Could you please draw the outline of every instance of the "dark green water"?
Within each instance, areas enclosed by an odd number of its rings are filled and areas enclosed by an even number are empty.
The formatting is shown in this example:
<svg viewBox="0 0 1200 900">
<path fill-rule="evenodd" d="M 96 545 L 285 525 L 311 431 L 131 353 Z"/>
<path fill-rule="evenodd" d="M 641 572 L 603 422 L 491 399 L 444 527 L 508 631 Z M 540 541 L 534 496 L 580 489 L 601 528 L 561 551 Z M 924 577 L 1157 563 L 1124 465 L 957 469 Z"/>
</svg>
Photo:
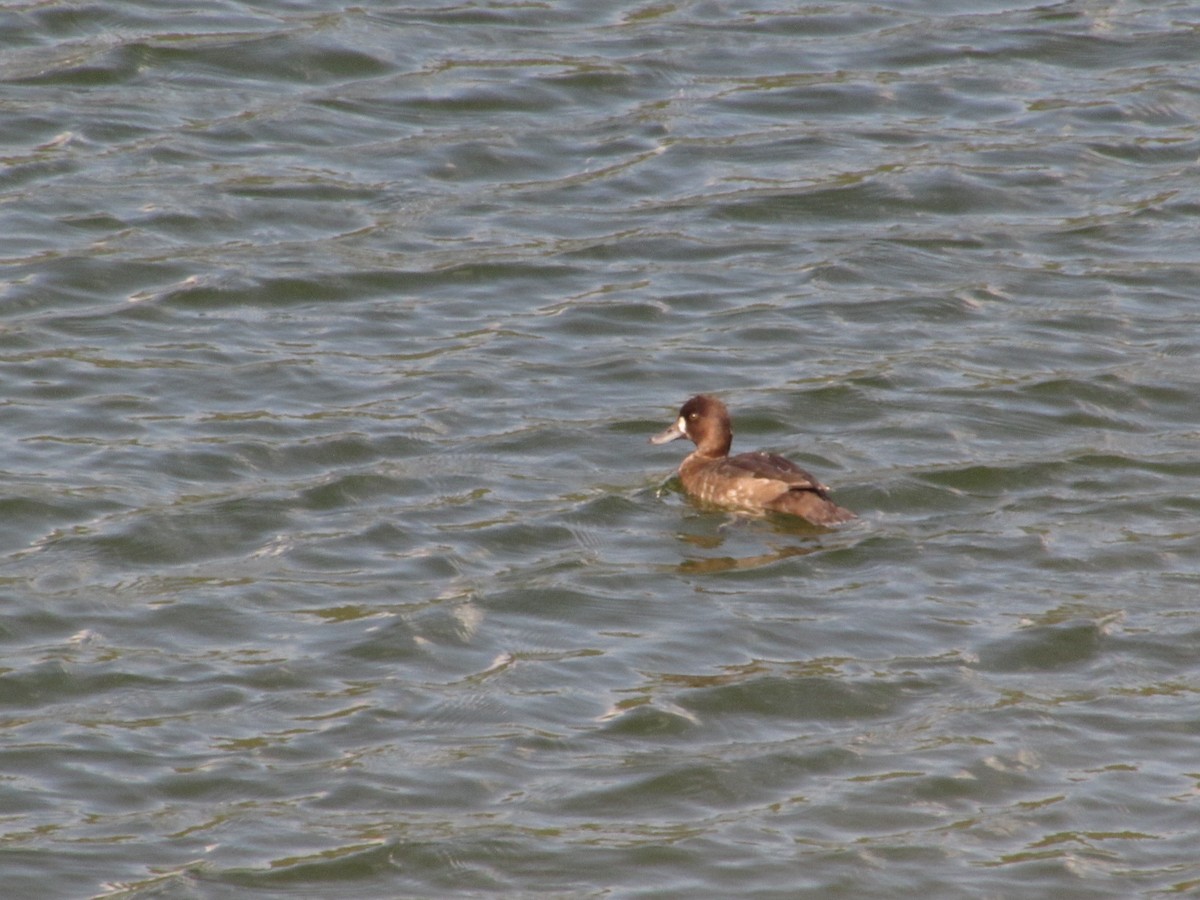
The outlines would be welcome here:
<svg viewBox="0 0 1200 900">
<path fill-rule="evenodd" d="M 149 4 L 13 3 L 0 10 L 0 862 L 5 897 L 373 897 L 1148 898 L 1200 892 L 1200 441 L 1200 168 L 1200 8 L 1184 3 L 839 3 Z M 720 392 L 734 411 L 737 448 L 781 451 L 814 471 L 860 519 L 834 534 L 693 507 L 670 477 L 684 449 L 646 444 L 691 393 Z"/>
</svg>

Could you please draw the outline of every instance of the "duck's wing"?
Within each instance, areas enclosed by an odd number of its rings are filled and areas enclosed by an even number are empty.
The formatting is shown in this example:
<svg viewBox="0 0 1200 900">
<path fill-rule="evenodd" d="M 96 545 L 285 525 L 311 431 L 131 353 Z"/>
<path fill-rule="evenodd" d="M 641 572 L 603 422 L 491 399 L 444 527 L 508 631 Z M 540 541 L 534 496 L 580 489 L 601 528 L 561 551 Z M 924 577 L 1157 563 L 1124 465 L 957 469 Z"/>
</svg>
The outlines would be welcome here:
<svg viewBox="0 0 1200 900">
<path fill-rule="evenodd" d="M 744 473 L 756 478 L 767 479 L 783 483 L 783 489 L 790 491 L 810 491 L 828 500 L 829 488 L 817 480 L 813 475 L 782 456 L 764 452 L 752 452 L 731 457 L 724 463 L 740 473 Z"/>
</svg>

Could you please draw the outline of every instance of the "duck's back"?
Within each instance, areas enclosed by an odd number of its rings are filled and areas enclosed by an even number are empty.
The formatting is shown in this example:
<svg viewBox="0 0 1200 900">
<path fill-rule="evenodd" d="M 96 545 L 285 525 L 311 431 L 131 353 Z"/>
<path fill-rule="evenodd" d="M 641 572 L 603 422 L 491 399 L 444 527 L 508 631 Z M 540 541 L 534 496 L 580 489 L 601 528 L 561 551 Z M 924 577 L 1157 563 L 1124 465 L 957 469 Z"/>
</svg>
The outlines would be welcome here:
<svg viewBox="0 0 1200 900">
<path fill-rule="evenodd" d="M 855 517 L 852 513 L 839 507 L 829 498 L 828 489 L 806 471 L 782 456 L 756 451 L 731 457 L 708 458 L 695 453 L 683 462 L 680 473 L 685 490 L 704 502 L 753 510 L 768 510 L 800 516 L 816 524 L 835 524 Z"/>
</svg>

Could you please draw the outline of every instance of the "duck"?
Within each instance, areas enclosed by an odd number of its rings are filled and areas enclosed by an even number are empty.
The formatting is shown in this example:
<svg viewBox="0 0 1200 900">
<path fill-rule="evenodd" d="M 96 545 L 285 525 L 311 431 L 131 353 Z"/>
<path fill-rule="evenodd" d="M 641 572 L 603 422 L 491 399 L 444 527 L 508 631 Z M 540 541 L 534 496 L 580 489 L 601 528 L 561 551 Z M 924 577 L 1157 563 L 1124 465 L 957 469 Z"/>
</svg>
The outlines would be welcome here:
<svg viewBox="0 0 1200 900">
<path fill-rule="evenodd" d="M 680 463 L 679 474 L 685 492 L 700 501 L 718 506 L 756 512 L 774 512 L 799 517 L 816 526 L 832 526 L 856 518 L 854 513 L 837 505 L 830 497 L 830 489 L 811 474 L 780 455 L 759 451 L 729 456 L 733 435 L 730 416 L 726 405 L 714 396 L 702 394 L 691 397 L 682 405 L 675 420 L 662 432 L 650 438 L 652 444 L 661 444 L 687 437 L 697 448 Z"/>
</svg>

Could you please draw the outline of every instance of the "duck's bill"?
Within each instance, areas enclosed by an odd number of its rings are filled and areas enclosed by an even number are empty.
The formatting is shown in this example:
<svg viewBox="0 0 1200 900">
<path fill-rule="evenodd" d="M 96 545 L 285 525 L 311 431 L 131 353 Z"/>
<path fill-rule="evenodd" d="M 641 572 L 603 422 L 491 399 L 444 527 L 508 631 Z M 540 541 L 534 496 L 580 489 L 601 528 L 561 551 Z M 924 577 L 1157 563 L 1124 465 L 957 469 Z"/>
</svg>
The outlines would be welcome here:
<svg viewBox="0 0 1200 900">
<path fill-rule="evenodd" d="M 682 426 L 683 422 L 682 417 L 659 434 L 650 438 L 650 442 L 654 444 L 663 444 L 686 436 Z"/>
</svg>

